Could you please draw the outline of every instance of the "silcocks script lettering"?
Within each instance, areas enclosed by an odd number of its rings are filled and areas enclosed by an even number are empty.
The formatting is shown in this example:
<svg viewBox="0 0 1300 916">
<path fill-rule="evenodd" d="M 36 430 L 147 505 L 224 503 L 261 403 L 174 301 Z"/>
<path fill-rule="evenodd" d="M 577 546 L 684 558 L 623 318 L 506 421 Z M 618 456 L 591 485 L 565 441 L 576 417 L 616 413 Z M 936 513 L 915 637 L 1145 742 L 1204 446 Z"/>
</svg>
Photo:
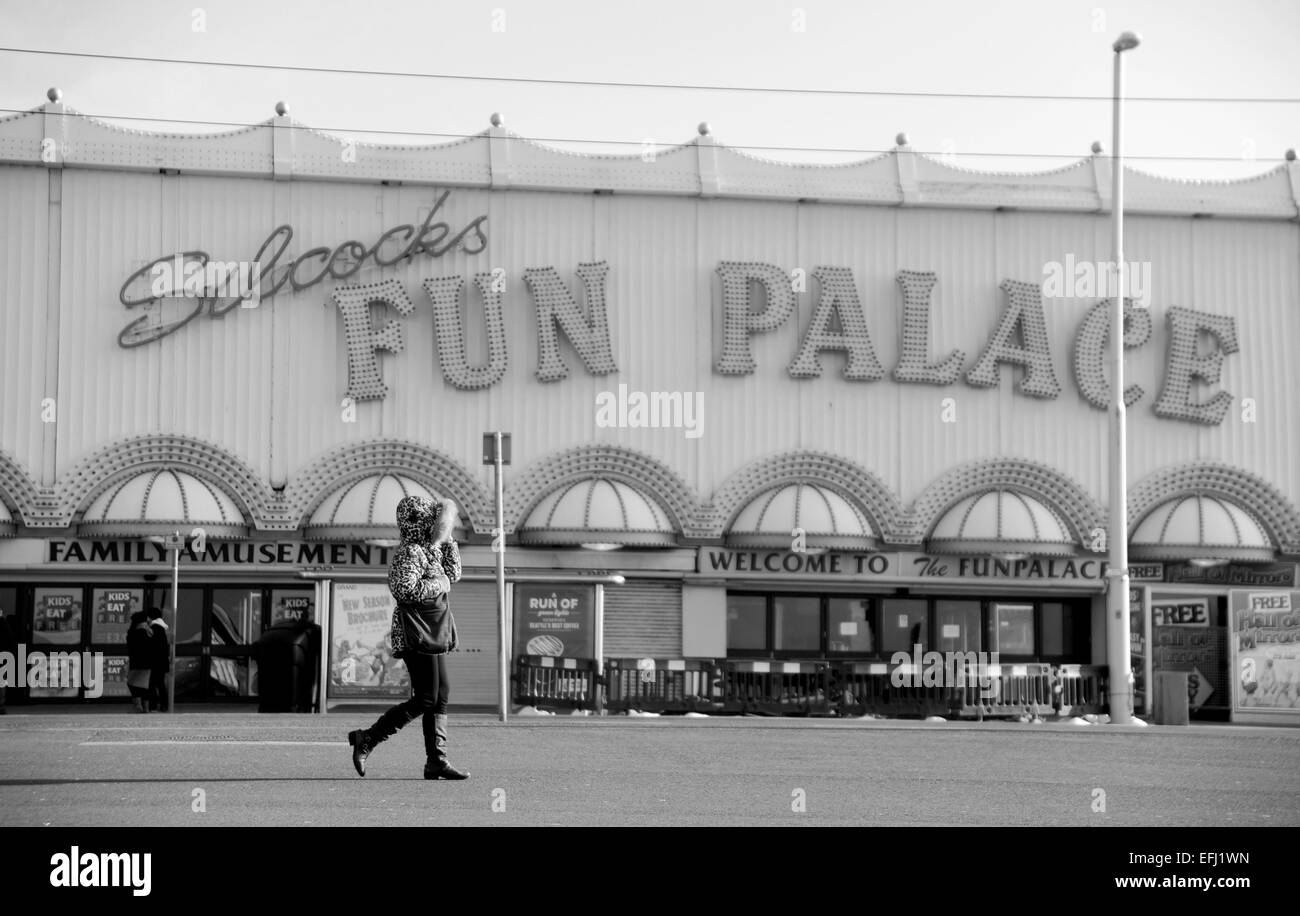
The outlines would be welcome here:
<svg viewBox="0 0 1300 916">
<path fill-rule="evenodd" d="M 272 230 L 249 263 L 261 266 L 256 282 L 260 300 L 271 299 L 287 286 L 295 293 L 314 286 L 328 279 L 344 280 L 354 276 L 366 266 L 389 267 L 422 254 L 438 258 L 460 246 L 469 256 L 482 252 L 487 246 L 486 214 L 477 217 L 453 235 L 450 224 L 437 218 L 451 192 L 443 190 L 420 225 L 404 224 L 385 230 L 370 246 L 351 239 L 332 248 L 314 247 L 287 261 L 285 256 L 295 231 L 287 223 Z M 132 348 L 167 336 L 188 324 L 207 308 L 211 318 L 221 317 L 245 301 L 240 296 L 182 298 L 178 291 L 174 298 L 181 298 L 189 313 L 168 316 L 152 311 L 130 322 L 119 334 L 119 345 Z M 199 249 L 159 256 L 130 275 L 121 288 L 119 299 L 128 310 L 153 305 L 168 297 L 159 295 L 153 283 L 158 265 L 175 264 L 179 277 L 205 271 L 211 255 Z"/>
<path fill-rule="evenodd" d="M 54 887 L 131 887 L 134 896 L 149 896 L 151 889 L 151 853 L 81 853 L 78 846 L 72 846 L 69 853 L 57 853 L 51 857 L 50 885 Z"/>
</svg>

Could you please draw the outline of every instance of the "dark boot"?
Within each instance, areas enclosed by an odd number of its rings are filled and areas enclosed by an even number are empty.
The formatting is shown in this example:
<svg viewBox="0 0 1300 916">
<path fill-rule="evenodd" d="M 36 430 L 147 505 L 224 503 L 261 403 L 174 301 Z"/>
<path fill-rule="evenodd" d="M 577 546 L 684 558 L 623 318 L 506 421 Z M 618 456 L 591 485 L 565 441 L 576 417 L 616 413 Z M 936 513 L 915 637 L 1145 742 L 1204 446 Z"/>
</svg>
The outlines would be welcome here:
<svg viewBox="0 0 1300 916">
<path fill-rule="evenodd" d="M 348 742 L 353 747 L 352 756 L 354 767 L 360 776 L 365 777 L 365 761 L 374 748 L 407 724 L 411 718 L 404 705 L 397 705 L 388 710 L 368 729 L 351 731 L 348 735 Z"/>
<path fill-rule="evenodd" d="M 446 754 L 447 734 L 447 715 L 426 715 L 426 749 L 427 759 L 424 771 L 424 779 L 438 779 L 459 780 L 468 779 L 471 773 L 459 771 L 448 762 Z M 431 717 L 433 724 L 432 735 L 428 732 L 427 723 Z M 432 737 L 432 746 L 430 746 L 430 737 Z"/>
</svg>

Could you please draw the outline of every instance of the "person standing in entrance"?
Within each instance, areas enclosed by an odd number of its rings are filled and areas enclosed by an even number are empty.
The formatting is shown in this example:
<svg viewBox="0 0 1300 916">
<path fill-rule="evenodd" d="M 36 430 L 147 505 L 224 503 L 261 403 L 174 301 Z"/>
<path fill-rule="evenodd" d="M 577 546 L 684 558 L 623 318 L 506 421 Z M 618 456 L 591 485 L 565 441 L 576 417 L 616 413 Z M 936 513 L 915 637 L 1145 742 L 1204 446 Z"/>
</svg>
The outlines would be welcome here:
<svg viewBox="0 0 1300 916">
<path fill-rule="evenodd" d="M 151 682 L 154 652 L 153 643 L 153 631 L 146 611 L 137 611 L 130 616 L 130 628 L 127 635 L 128 667 L 127 683 L 135 712 L 146 713 L 150 711 L 152 695 Z"/>
<path fill-rule="evenodd" d="M 151 674 L 149 688 L 149 703 L 152 709 L 164 712 L 168 710 L 168 680 L 171 664 L 169 628 L 160 609 L 154 607 L 149 610 L 149 623 L 152 631 L 151 642 Z"/>
<path fill-rule="evenodd" d="M 424 779 L 466 780 L 470 774 L 457 769 L 446 759 L 449 685 L 446 654 L 457 647 L 458 635 L 448 602 L 451 584 L 462 577 L 458 547 L 451 536 L 456 520 L 456 507 L 449 500 L 436 503 L 422 496 L 407 496 L 399 502 L 396 514 L 401 541 L 389 566 L 389 589 L 398 605 L 390 635 L 394 655 L 404 662 L 410 675 L 412 697 L 386 711 L 370 728 L 348 733 L 355 770 L 364 778 L 366 760 L 375 747 L 421 715 L 426 755 Z M 432 633 L 435 647 L 427 650 L 408 645 L 399 617 L 403 608 L 416 612 Z"/>
</svg>

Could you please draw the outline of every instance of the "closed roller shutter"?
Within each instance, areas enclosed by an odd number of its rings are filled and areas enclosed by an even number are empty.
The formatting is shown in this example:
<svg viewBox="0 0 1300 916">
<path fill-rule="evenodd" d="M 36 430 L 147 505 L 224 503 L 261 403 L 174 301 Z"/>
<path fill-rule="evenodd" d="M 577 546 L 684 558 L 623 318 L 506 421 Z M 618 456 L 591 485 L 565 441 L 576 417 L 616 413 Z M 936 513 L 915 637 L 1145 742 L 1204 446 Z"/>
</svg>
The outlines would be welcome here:
<svg viewBox="0 0 1300 916">
<path fill-rule="evenodd" d="M 496 706 L 498 702 L 498 638 L 496 585 L 489 582 L 462 582 L 452 586 L 451 605 L 455 617 L 459 639 L 458 651 L 448 656 L 450 687 L 449 706 Z"/>
<path fill-rule="evenodd" d="M 682 651 L 682 603 L 680 582 L 629 579 L 624 585 L 606 585 L 604 592 L 604 655 L 609 658 L 679 658 Z"/>
</svg>

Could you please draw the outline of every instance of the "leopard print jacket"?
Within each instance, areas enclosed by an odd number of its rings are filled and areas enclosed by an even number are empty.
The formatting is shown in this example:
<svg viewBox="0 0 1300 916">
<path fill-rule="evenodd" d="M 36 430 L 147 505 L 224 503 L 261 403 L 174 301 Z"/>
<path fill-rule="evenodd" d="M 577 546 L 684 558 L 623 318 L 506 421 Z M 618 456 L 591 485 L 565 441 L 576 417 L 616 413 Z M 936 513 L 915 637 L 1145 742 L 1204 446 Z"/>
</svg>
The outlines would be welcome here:
<svg viewBox="0 0 1300 916">
<path fill-rule="evenodd" d="M 463 574 L 458 545 L 440 522 L 447 518 L 446 504 L 436 504 L 424 497 L 410 495 L 398 503 L 397 518 L 401 541 L 390 563 L 388 578 L 390 592 L 398 604 L 423 602 L 436 597 L 444 591 L 442 576 L 450 583 L 458 582 Z M 395 608 L 391 622 L 389 638 L 393 656 L 401 657 L 406 647 L 398 612 Z M 457 646 L 453 620 L 452 650 Z"/>
</svg>

